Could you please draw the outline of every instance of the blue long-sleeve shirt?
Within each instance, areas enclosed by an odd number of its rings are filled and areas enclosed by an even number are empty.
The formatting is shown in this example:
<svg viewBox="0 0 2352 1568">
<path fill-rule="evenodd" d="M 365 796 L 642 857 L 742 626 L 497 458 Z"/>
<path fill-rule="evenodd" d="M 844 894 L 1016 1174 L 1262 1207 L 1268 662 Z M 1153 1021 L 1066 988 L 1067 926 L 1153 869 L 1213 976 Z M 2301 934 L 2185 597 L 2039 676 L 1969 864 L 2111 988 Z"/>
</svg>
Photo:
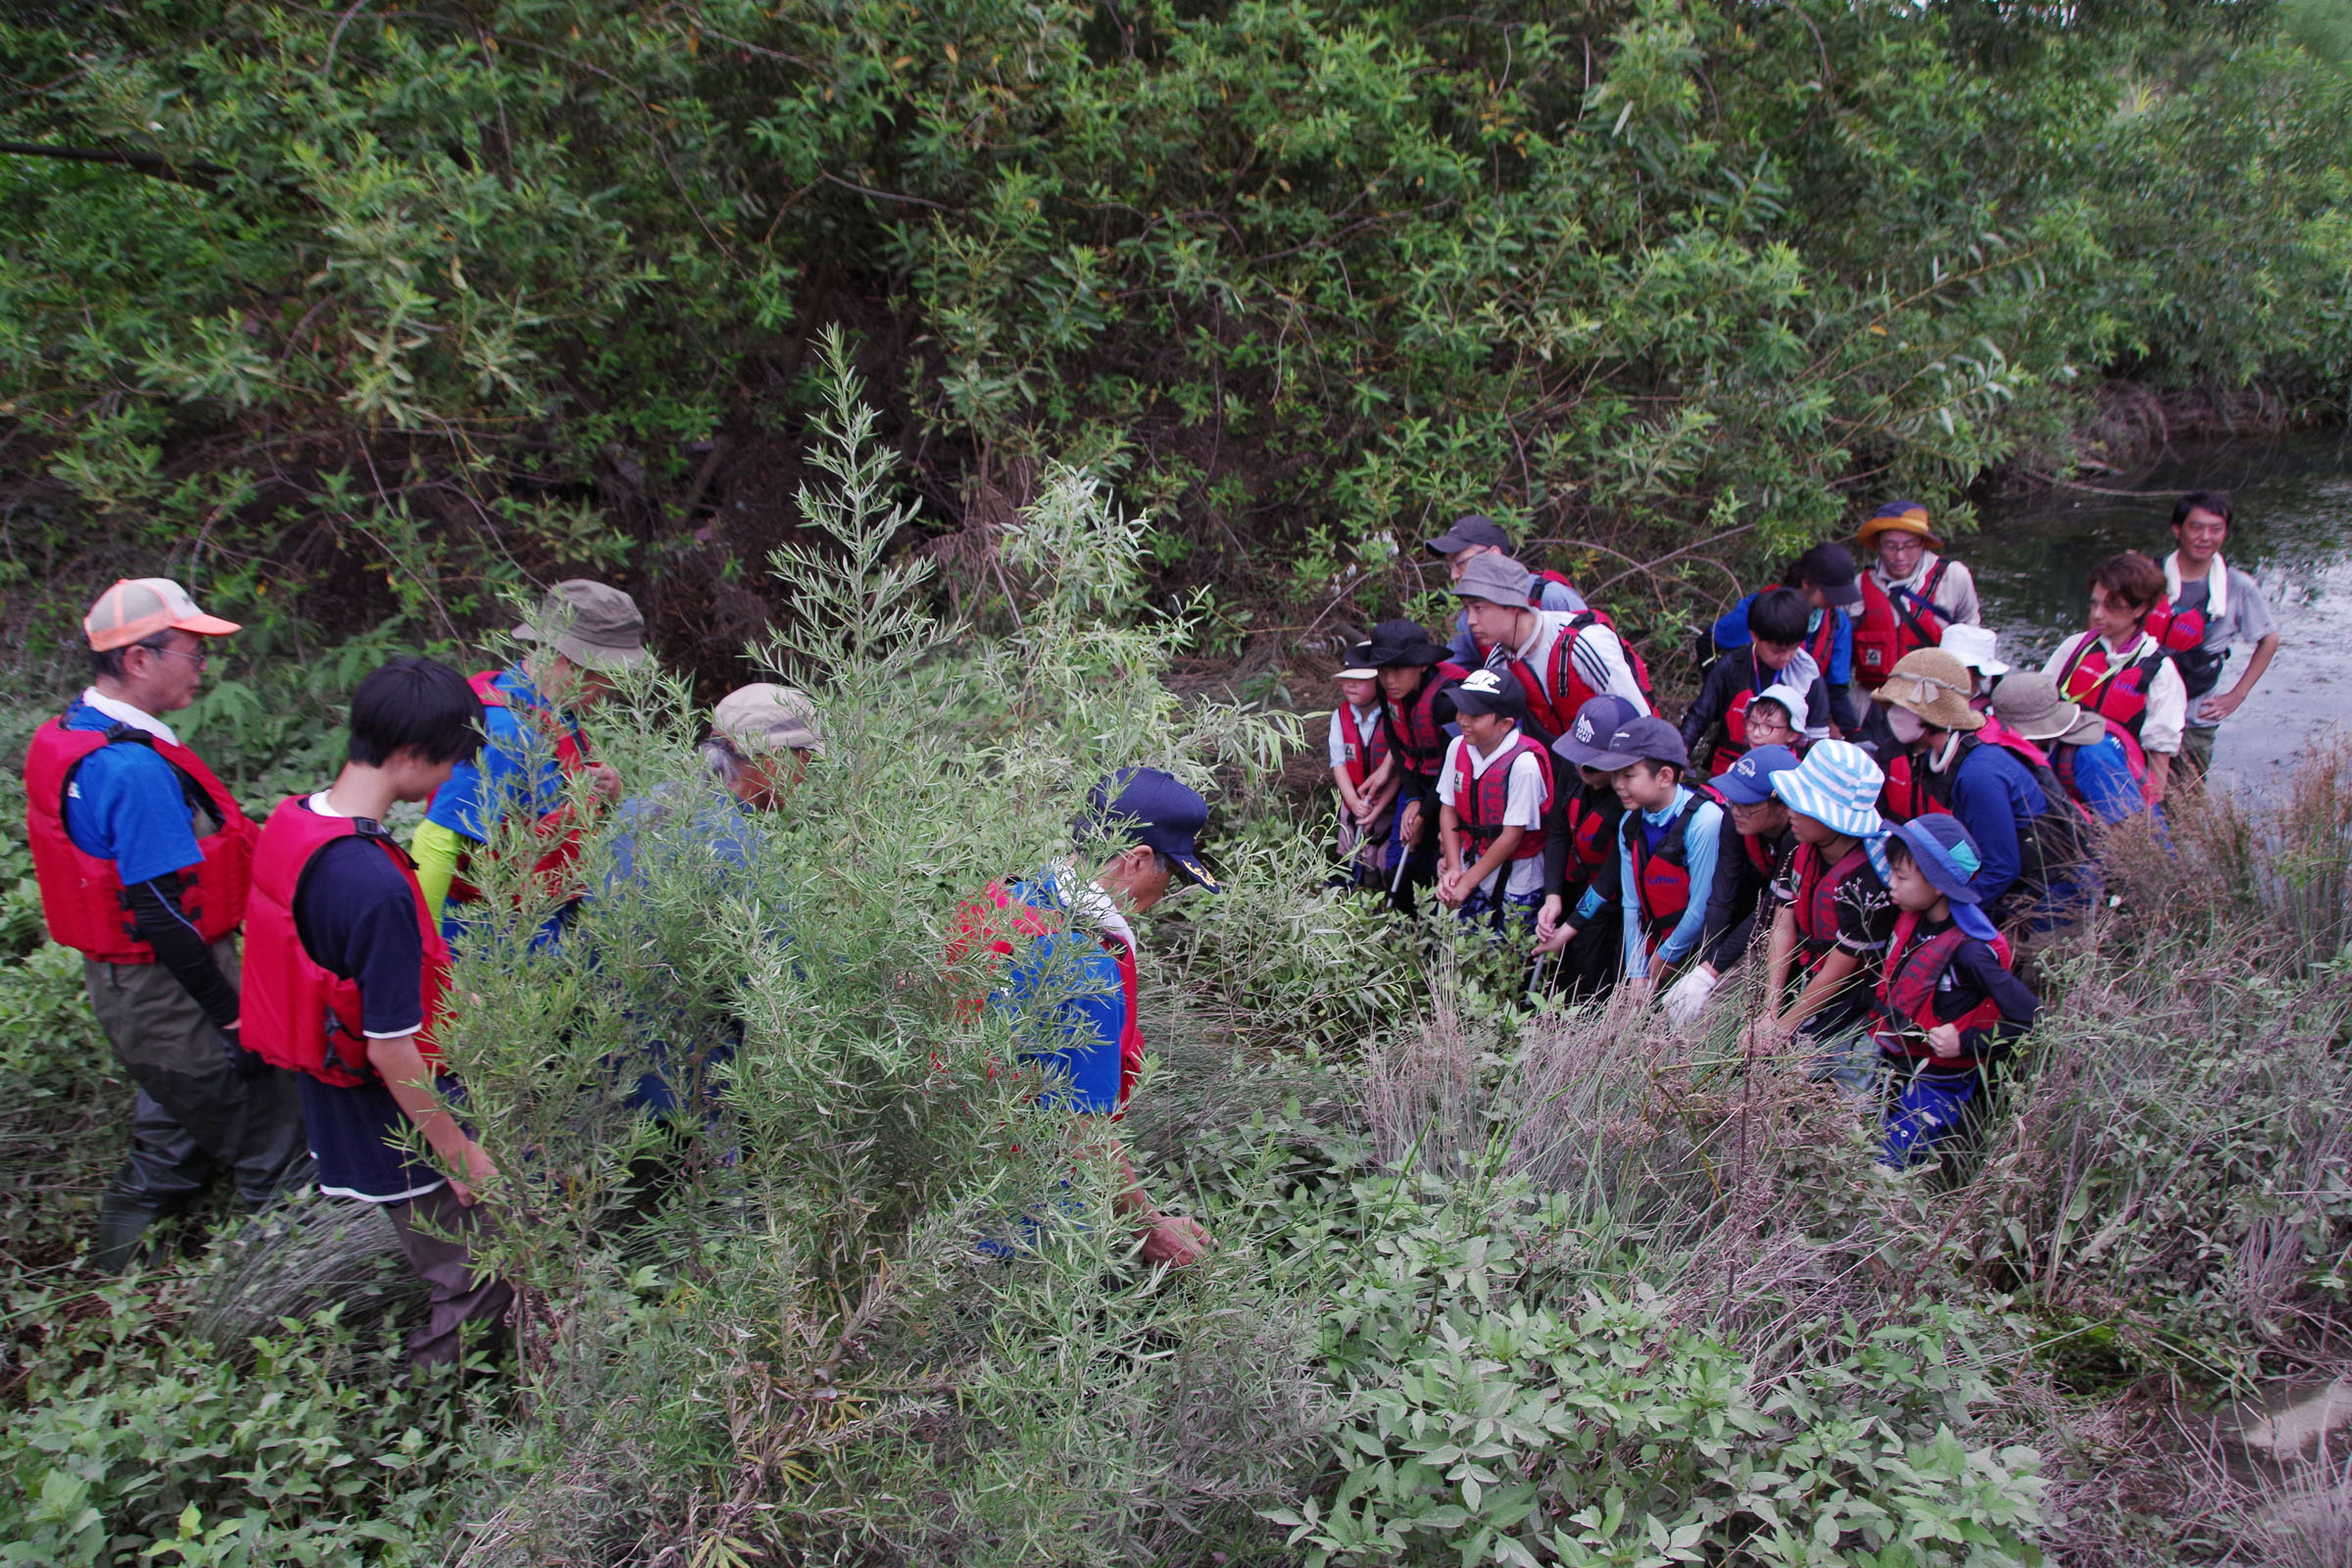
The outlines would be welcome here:
<svg viewBox="0 0 2352 1568">
<path fill-rule="evenodd" d="M 2010 891 L 2024 870 L 2021 832 L 2047 808 L 2049 801 L 2026 763 L 1999 746 L 1981 744 L 1973 747 L 1953 768 L 1950 784 L 1950 808 L 1977 844 L 1983 864 L 1971 881 L 1984 906 L 1990 906 Z"/>
<path fill-rule="evenodd" d="M 1704 929 L 1709 891 L 1713 887 L 1724 810 L 1711 801 L 1700 804 L 1684 831 L 1691 898 L 1656 953 L 1659 963 L 1669 965 L 1682 961 L 1696 949 Z M 1625 974 L 1632 979 L 1647 976 L 1649 957 L 1640 903 L 1640 885 L 1629 841 L 1621 840 L 1620 855 L 1623 887 Z M 1679 786 L 1672 802 L 1658 810 L 1641 812 L 1627 830 L 1658 835 L 1693 798 L 1692 790 Z"/>
<path fill-rule="evenodd" d="M 1851 684 L 1853 621 L 1843 609 L 1812 610 L 1808 622 L 1807 647 L 1826 613 L 1836 618 L 1828 665 L 1823 674 L 1829 686 L 1842 688 Z M 1747 646 L 1751 639 L 1747 623 L 1748 611 L 1757 595 L 1750 594 L 1743 597 L 1712 625 L 1711 635 L 1714 646 L 1721 653 Z"/>
</svg>

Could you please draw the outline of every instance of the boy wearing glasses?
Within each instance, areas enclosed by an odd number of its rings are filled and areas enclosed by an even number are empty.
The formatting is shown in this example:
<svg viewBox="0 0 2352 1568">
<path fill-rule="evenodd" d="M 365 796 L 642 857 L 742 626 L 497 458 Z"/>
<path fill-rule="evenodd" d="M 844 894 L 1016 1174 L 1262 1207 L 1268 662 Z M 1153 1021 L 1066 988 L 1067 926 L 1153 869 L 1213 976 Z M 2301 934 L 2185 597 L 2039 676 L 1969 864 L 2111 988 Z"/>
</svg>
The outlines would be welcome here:
<svg viewBox="0 0 2352 1568">
<path fill-rule="evenodd" d="M 128 1156 L 102 1200 L 92 1264 L 111 1273 L 128 1265 L 147 1227 L 199 1195 L 217 1174 L 231 1177 L 244 1203 L 257 1207 L 272 1196 L 306 1149 L 296 1087 L 241 1048 L 236 934 L 243 921 L 255 827 L 223 785 L 161 716 L 189 707 L 200 688 L 210 640 L 238 631 L 237 624 L 203 613 L 176 581 L 152 578 L 117 581 L 83 618 L 94 681 L 63 713 L 39 728 L 26 757 L 27 831 L 48 928 L 54 940 L 84 954 L 86 988 L 102 1028 L 136 1087 Z"/>
</svg>

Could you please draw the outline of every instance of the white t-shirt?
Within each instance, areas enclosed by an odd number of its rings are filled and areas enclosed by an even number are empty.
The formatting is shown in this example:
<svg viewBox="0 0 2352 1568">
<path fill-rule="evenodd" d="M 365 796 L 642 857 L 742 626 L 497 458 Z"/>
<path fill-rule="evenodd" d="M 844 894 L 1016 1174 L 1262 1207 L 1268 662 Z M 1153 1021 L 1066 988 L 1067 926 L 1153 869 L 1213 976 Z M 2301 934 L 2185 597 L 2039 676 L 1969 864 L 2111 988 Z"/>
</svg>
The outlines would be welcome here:
<svg viewBox="0 0 2352 1568">
<path fill-rule="evenodd" d="M 1947 622 L 1974 625 L 1982 624 L 1979 597 L 1969 567 L 1953 561 L 1948 566 L 1931 602 Z M 1899 581 L 1889 578 L 1881 564 L 1874 562 L 1868 569 L 1884 592 L 1899 585 L 1925 597 L 1925 583 L 1941 559 L 1935 551 L 1923 551 L 1918 564 L 1910 576 Z"/>
<path fill-rule="evenodd" d="M 1632 703 L 1640 715 L 1651 712 L 1635 677 L 1622 641 L 1613 629 L 1596 624 L 1588 626 L 1576 638 L 1569 656 L 1576 671 L 1594 694 L 1614 694 Z M 1573 613 L 1537 611 L 1531 636 L 1511 653 L 1529 666 L 1547 687 L 1546 695 L 1556 707 L 1562 694 L 1548 690 L 1553 648 L 1568 629 Z M 1573 714 L 1562 714 L 1564 720 L 1573 718 Z"/>
<path fill-rule="evenodd" d="M 2147 754 L 2178 754 L 2186 717 L 2187 703 L 2184 682 L 2176 664 L 2169 658 L 2163 662 L 2145 691 L 2146 709 L 2138 732 L 2139 743 Z M 2064 689 L 2063 672 L 2075 654 L 2093 634 L 2082 631 L 2065 639 L 2043 668 Z M 2121 655 L 2103 636 L 2100 641 L 2111 668 L 2130 654 Z M 2145 632 L 2136 635 L 2130 646 L 2132 653 L 2141 652 L 2147 640 Z"/>
<path fill-rule="evenodd" d="M 1541 835 L 1544 789 L 1542 765 L 1534 753 L 1518 752 L 1508 778 L 1503 827 L 1522 827 L 1532 834 Z M 1500 756 L 1512 751 L 1519 734 L 1515 728 L 1494 755 L 1482 754 L 1459 736 L 1450 741 L 1438 777 L 1438 795 L 1443 806 L 1456 806 L 1457 760 L 1466 747 L 1473 779 L 1481 779 Z M 1483 881 L 1479 890 L 1492 896 L 1498 878 L 1504 878 L 1503 893 L 1522 896 L 1542 891 L 1544 858 L 1539 855 L 1506 862 Z"/>
<path fill-rule="evenodd" d="M 1330 716 L 1328 749 L 1329 766 L 1336 770 L 1348 764 L 1347 731 L 1341 710 L 1335 710 Z M 1368 745 L 1378 730 L 1383 710 L 1382 704 L 1376 703 L 1367 709 L 1356 708 L 1351 704 L 1345 706 L 1354 716 L 1356 734 Z M 1367 765 L 1365 770 L 1367 779 L 1373 769 Z"/>
</svg>

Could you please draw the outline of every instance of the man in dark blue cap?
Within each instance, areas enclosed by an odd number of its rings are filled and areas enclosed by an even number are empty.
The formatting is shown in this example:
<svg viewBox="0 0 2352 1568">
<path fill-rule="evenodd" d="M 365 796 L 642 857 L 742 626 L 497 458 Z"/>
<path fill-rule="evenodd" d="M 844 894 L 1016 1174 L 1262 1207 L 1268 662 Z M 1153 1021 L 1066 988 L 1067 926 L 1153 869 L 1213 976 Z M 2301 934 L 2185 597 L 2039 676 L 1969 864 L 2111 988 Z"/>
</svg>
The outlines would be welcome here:
<svg viewBox="0 0 2352 1568">
<path fill-rule="evenodd" d="M 1097 784 L 1074 827 L 1079 862 L 1064 862 L 1008 889 L 998 883 L 958 910 L 958 935 L 948 952 L 952 966 L 984 949 L 1008 960 L 989 1003 L 1018 1010 L 1036 1031 L 1021 1059 L 1044 1067 L 1049 1082 L 1042 1101 L 1099 1125 L 1119 1120 L 1140 1076 L 1146 1051 L 1138 1016 L 1138 938 L 1127 916 L 1155 907 L 1177 877 L 1215 893 L 1221 887 L 1198 855 L 1197 840 L 1209 810 L 1203 797 L 1161 769 L 1130 766 Z M 1147 1195 L 1118 1138 L 1103 1131 L 1101 1141 L 1119 1176 L 1113 1209 L 1130 1224 L 1148 1262 L 1181 1266 L 1197 1260 L 1208 1246 L 1207 1232 L 1193 1218 L 1163 1214 Z"/>
</svg>

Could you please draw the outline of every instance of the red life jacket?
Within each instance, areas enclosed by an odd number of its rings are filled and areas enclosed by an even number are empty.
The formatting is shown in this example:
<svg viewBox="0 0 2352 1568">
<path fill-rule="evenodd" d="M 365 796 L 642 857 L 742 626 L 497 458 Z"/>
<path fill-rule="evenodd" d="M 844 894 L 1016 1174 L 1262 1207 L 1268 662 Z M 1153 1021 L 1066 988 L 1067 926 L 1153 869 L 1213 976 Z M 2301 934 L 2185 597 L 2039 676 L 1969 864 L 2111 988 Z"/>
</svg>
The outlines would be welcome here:
<svg viewBox="0 0 2352 1568">
<path fill-rule="evenodd" d="M 2132 732 L 2112 718 L 2101 715 L 2107 735 L 2117 740 L 2124 751 L 2131 778 L 2144 796 L 2148 767 L 2145 752 Z M 2076 759 L 2083 747 L 2078 744 L 2053 744 L 2050 750 L 2050 768 L 2070 797 L 2088 812 L 2090 808 L 2076 779 Z"/>
<path fill-rule="evenodd" d="M 433 1032 L 443 1016 L 451 967 L 451 954 L 430 916 L 411 859 L 379 827 L 312 810 L 299 795 L 281 802 L 262 831 L 254 857 L 252 895 L 241 980 L 242 1044 L 272 1065 L 299 1071 L 331 1085 L 354 1088 L 378 1076 L 368 1059 L 360 985 L 318 963 L 301 942 L 294 906 L 305 876 L 318 853 L 344 839 L 361 835 L 377 845 L 401 872 L 410 889 L 422 947 L 422 1026 L 416 1043 L 426 1063 L 438 1069 L 440 1055 Z"/>
<path fill-rule="evenodd" d="M 1745 857 L 1752 868 L 1767 879 L 1771 878 L 1775 870 L 1774 859 L 1771 847 L 1766 841 L 1754 834 L 1739 834 Z"/>
<path fill-rule="evenodd" d="M 1692 798 L 1666 826 L 1654 850 L 1649 844 L 1642 812 L 1628 808 L 1621 824 L 1621 836 L 1630 857 L 1640 913 L 1648 951 L 1655 952 L 1689 908 L 1691 896 L 1688 836 L 1690 820 L 1703 806 L 1712 803 L 1729 815 L 1723 797 L 1711 784 L 1690 785 Z"/>
<path fill-rule="evenodd" d="M 1453 806 L 1459 827 L 1471 841 L 1474 858 L 1482 857 L 1505 829 L 1509 777 L 1520 755 L 1535 756 L 1544 782 L 1540 815 L 1550 811 L 1553 795 L 1553 778 L 1548 752 L 1523 733 L 1514 732 L 1513 742 L 1502 755 L 1490 761 L 1483 774 L 1474 774 L 1471 750 L 1466 738 L 1455 751 Z M 1525 831 L 1511 858 L 1520 861 L 1538 857 L 1544 853 L 1544 836 L 1540 826 Z"/>
<path fill-rule="evenodd" d="M 36 731 L 27 752 L 24 769 L 27 836 L 49 934 L 60 945 L 79 950 L 92 960 L 120 963 L 155 962 L 155 952 L 134 927 L 115 861 L 88 855 L 75 846 L 64 822 L 65 799 L 79 766 L 87 758 L 110 744 L 145 744 L 173 767 L 191 808 L 201 805 L 220 825 L 197 841 L 202 862 L 191 872 L 183 871 L 182 910 L 209 944 L 234 932 L 244 919 L 254 843 L 259 831 L 221 782 L 192 751 L 122 723 L 101 730 L 65 729 L 63 718 L 50 718 Z"/>
<path fill-rule="evenodd" d="M 1834 865 L 1825 865 L 1819 850 L 1813 844 L 1799 842 L 1791 865 L 1797 897 L 1791 906 L 1800 943 L 1797 960 L 1805 973 L 1817 968 L 1835 945 L 1838 932 L 1836 899 L 1847 881 L 1864 872 L 1869 862 L 1866 848 L 1859 843 Z"/>
<path fill-rule="evenodd" d="M 2128 658 L 2111 658 L 2097 633 L 2085 633 L 2064 665 L 2057 680 L 2062 694 L 2086 709 L 2125 725 L 2136 739 L 2146 713 L 2149 690 L 2170 654 L 2153 635 L 2142 635 Z"/>
<path fill-rule="evenodd" d="M 1434 780 L 1440 772 L 1449 738 L 1433 710 L 1439 695 L 1470 673 L 1461 664 L 1448 661 L 1432 666 L 1412 695 L 1401 704 L 1384 701 L 1381 723 L 1389 746 L 1406 769 L 1426 780 Z"/>
<path fill-rule="evenodd" d="M 1564 879 L 1573 887 L 1588 884 L 1615 853 L 1613 830 L 1621 813 L 1613 791 L 1605 788 L 1601 793 L 1605 804 L 1595 804 L 1593 791 L 1581 789 L 1566 803 L 1572 858 Z"/>
<path fill-rule="evenodd" d="M 1928 767 L 1916 755 L 1906 751 L 1891 759 L 1887 764 L 1879 808 L 1881 815 L 1890 823 L 1908 821 L 1933 812 L 1948 812 L 1948 808 L 1927 786 Z"/>
<path fill-rule="evenodd" d="M 554 838 L 555 844 L 535 860 L 532 870 L 547 896 L 563 902 L 578 894 L 566 873 L 583 850 L 580 829 L 571 823 L 571 804 L 565 801 L 540 816 L 533 826 L 540 839 Z M 567 779 L 589 766 L 594 760 L 588 745 L 573 723 L 559 716 L 552 725 L 538 714 L 517 714 L 522 723 L 538 723 L 543 732 L 551 734 L 560 770 Z M 460 904 L 477 902 L 484 895 L 466 876 L 473 851 L 466 847 L 461 850 L 448 891 L 449 901 Z M 513 707 L 509 695 L 495 684 L 502 671 L 489 669 L 470 676 L 467 682 L 485 709 Z"/>
<path fill-rule="evenodd" d="M 1552 739 L 1565 734 L 1585 703 L 1600 694 L 1587 683 L 1573 662 L 1573 647 L 1578 637 L 1595 625 L 1616 633 L 1630 670 L 1644 702 L 1654 710 L 1655 703 L 1647 663 L 1604 612 L 1591 609 L 1566 613 L 1566 626 L 1552 644 L 1546 672 L 1542 676 L 1523 660 L 1497 650 L 1491 651 L 1487 667 L 1507 670 L 1519 683 L 1527 701 L 1529 724 Z"/>
<path fill-rule="evenodd" d="M 1054 912 L 1015 899 L 1001 881 L 991 883 L 979 898 L 962 902 L 956 910 L 956 930 L 946 951 L 951 969 L 967 961 L 975 947 L 1007 959 L 1015 954 L 1014 936 L 1031 941 L 1067 929 L 1053 918 Z M 1140 1076 L 1147 1049 L 1140 1028 L 1138 1002 L 1139 976 L 1134 949 L 1106 931 L 1097 935 L 1102 946 L 1113 956 L 1120 978 L 1124 1019 L 1119 1039 L 1120 1076 L 1118 1106 L 1111 1119 L 1119 1119 Z M 975 1017 L 985 1004 L 985 998 L 964 998 L 956 1004 L 959 1014 Z"/>
<path fill-rule="evenodd" d="M 1819 625 L 1809 630 L 1803 646 L 1812 657 L 1820 678 L 1826 683 L 1829 677 L 1835 646 L 1838 620 L 1843 612 L 1841 609 L 1830 608 L 1821 612 Z"/>
<path fill-rule="evenodd" d="M 1936 992 L 1966 936 L 1956 925 L 1917 942 L 1921 915 L 1907 910 L 1898 917 L 1876 993 L 1878 1013 L 1886 1026 L 1877 1032 L 1882 1049 L 1917 1059 L 1932 1058 L 1936 1054 L 1924 1037 L 1927 1032 L 1947 1022 L 1956 1026 L 1964 1037 L 1971 1031 L 1993 1028 L 2001 1019 L 2000 1008 L 1989 998 L 1958 1018 L 1941 1018 L 1936 1008 Z M 1997 936 L 1989 946 L 2004 969 L 2013 966 L 2014 952 L 2005 936 Z"/>
<path fill-rule="evenodd" d="M 1947 622 L 1942 613 L 1933 602 L 1950 566 L 1950 561 L 1939 557 L 1918 593 L 1899 587 L 1890 595 L 1867 569 L 1857 576 L 1862 596 L 1862 612 L 1853 633 L 1854 676 L 1867 690 L 1882 686 L 1901 658 L 1917 649 L 1936 647 Z M 1820 662 L 1826 678 L 1827 662 Z"/>
<path fill-rule="evenodd" d="M 1367 728 L 1358 725 L 1352 705 L 1343 699 L 1333 715 L 1333 723 L 1340 726 L 1346 765 L 1350 782 L 1360 790 L 1386 759 L 1389 747 L 1385 723 L 1377 719 Z"/>
</svg>

